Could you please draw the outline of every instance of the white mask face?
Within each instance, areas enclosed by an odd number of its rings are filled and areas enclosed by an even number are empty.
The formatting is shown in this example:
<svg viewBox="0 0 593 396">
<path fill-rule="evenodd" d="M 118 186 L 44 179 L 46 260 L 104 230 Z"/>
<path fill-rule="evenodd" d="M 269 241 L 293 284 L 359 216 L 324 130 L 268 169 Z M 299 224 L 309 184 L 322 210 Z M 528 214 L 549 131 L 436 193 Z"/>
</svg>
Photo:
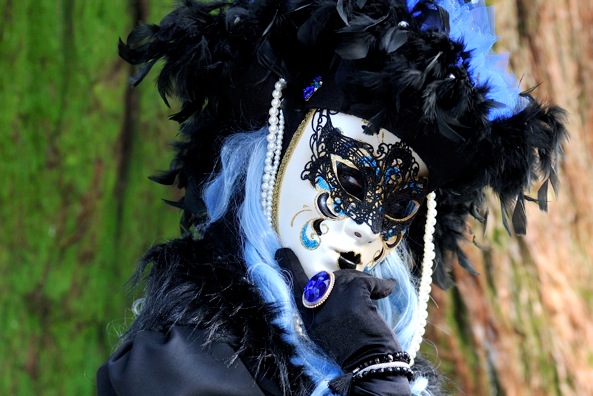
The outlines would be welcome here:
<svg viewBox="0 0 593 396">
<path fill-rule="evenodd" d="M 365 120 L 354 116 L 322 110 L 311 110 L 293 137 L 281 164 L 276 185 L 274 204 L 274 220 L 282 246 L 293 249 L 309 278 L 322 270 L 330 272 L 348 268 L 368 271 L 396 247 L 403 237 L 426 194 L 428 172 L 426 166 L 411 148 L 393 134 L 383 129 L 376 134 L 369 135 L 364 133 Z"/>
</svg>

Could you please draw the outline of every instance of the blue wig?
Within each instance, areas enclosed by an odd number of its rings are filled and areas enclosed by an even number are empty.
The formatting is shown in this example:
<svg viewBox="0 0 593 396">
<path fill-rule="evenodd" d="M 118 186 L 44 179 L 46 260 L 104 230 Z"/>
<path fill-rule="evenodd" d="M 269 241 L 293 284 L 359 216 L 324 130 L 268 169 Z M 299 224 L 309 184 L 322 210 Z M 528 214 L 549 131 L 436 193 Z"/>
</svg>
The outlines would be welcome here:
<svg viewBox="0 0 593 396">
<path fill-rule="evenodd" d="M 328 382 L 342 373 L 339 366 L 324 354 L 298 329 L 294 319 L 299 314 L 293 298 L 290 275 L 282 271 L 275 260 L 275 253 L 281 246 L 277 235 L 264 217 L 259 197 L 267 144 L 265 137 L 267 132 L 265 128 L 256 132 L 234 134 L 226 139 L 220 154 L 221 170 L 208 181 L 203 190 L 202 196 L 208 212 L 209 217 L 207 226 L 222 218 L 231 209 L 230 201 L 235 194 L 245 196 L 237 214 L 243 240 L 242 253 L 250 278 L 257 286 L 264 300 L 280 308 L 275 323 L 285 331 L 285 341 L 294 346 L 296 352 L 292 359 L 294 364 L 302 367 L 306 375 L 313 380 L 316 387 L 311 395 L 329 395 Z M 410 259 L 406 249 L 402 247 L 397 249 L 380 264 L 373 269 L 373 275 L 384 278 L 392 278 L 397 281 L 396 288 L 391 296 L 378 302 L 379 309 L 385 320 L 392 327 L 404 350 L 408 348 L 416 329 L 417 321 L 417 296 L 408 265 Z M 418 395 L 426 395 L 427 380 L 418 376 L 412 385 L 412 393 Z"/>
</svg>

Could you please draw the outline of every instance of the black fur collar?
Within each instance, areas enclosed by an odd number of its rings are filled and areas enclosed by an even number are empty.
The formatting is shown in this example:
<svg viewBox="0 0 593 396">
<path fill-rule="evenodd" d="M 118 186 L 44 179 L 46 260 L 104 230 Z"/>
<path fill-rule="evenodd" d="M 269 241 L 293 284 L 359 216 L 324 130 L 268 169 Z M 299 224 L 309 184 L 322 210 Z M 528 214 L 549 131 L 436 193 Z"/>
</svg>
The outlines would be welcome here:
<svg viewBox="0 0 593 396">
<path fill-rule="evenodd" d="M 255 286 L 245 278 L 245 266 L 236 254 L 223 250 L 220 242 L 209 236 L 197 241 L 189 235 L 154 247 L 143 257 L 133 281 L 136 286 L 144 284 L 146 297 L 141 312 L 126 335 L 126 339 L 133 339 L 140 330 L 152 330 L 166 332 L 174 325 L 195 326 L 206 330 L 208 342 L 226 342 L 236 351 L 235 357 L 241 359 L 260 383 L 274 382 L 282 394 L 308 394 L 312 384 L 303 374 L 302 370 L 289 361 L 295 349 L 282 340 L 283 330 L 272 323 L 275 316 L 275 308 L 263 302 Z M 208 231 L 207 235 L 225 235 Z"/>
</svg>

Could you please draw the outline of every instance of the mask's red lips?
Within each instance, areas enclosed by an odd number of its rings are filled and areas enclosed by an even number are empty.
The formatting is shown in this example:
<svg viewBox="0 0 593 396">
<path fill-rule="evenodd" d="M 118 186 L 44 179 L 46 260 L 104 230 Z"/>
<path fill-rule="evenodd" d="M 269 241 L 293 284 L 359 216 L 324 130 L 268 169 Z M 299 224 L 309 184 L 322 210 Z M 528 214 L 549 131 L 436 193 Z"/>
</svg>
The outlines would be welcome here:
<svg viewBox="0 0 593 396">
<path fill-rule="evenodd" d="M 349 252 L 345 252 L 340 254 L 338 260 L 338 265 L 340 269 L 356 269 L 356 266 L 361 263 L 361 259 L 360 254 L 355 253 L 351 251 Z"/>
</svg>

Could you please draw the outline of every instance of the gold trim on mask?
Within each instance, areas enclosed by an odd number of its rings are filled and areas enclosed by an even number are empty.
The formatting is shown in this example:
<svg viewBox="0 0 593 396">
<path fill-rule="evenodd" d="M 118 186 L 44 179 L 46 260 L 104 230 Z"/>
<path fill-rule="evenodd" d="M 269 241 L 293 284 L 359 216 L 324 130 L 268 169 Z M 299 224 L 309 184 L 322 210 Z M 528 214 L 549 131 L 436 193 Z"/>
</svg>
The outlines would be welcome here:
<svg viewBox="0 0 593 396">
<path fill-rule="evenodd" d="M 383 247 L 375 252 L 372 256 L 372 260 L 371 262 L 367 264 L 363 264 L 364 266 L 363 271 L 369 271 L 371 270 L 389 254 L 385 249 L 386 247 L 383 243 L 382 245 Z"/>
<path fill-rule="evenodd" d="M 272 215 L 273 227 L 279 236 L 280 233 L 278 215 L 278 208 L 281 185 L 284 178 L 286 167 L 289 162 L 296 147 L 302 136 L 306 126 L 312 119 L 316 109 L 311 109 L 307 114 L 300 124 L 292 138 L 287 148 L 286 152 L 281 161 L 274 186 L 272 208 Z"/>
<path fill-rule="evenodd" d="M 306 212 L 315 211 L 315 210 L 311 208 L 306 205 L 304 205 L 302 210 L 298 211 L 293 217 L 291 220 L 290 226 L 293 227 L 294 227 L 294 222 L 297 216 L 302 213 Z"/>
<path fill-rule="evenodd" d="M 337 165 L 337 163 L 342 163 L 351 168 L 356 170 L 360 169 L 351 161 L 340 156 L 336 154 L 330 154 L 331 164 L 332 162 L 332 168 L 335 174 L 338 174 Z"/>
<path fill-rule="evenodd" d="M 400 219 L 394 218 L 386 214 L 385 213 L 385 217 L 395 222 L 405 222 L 409 220 L 416 215 L 419 210 L 421 205 L 420 205 L 418 201 L 414 200 L 412 200 L 408 202 L 414 202 L 416 205 L 416 207 L 414 211 L 409 215 L 405 217 Z"/>
</svg>

